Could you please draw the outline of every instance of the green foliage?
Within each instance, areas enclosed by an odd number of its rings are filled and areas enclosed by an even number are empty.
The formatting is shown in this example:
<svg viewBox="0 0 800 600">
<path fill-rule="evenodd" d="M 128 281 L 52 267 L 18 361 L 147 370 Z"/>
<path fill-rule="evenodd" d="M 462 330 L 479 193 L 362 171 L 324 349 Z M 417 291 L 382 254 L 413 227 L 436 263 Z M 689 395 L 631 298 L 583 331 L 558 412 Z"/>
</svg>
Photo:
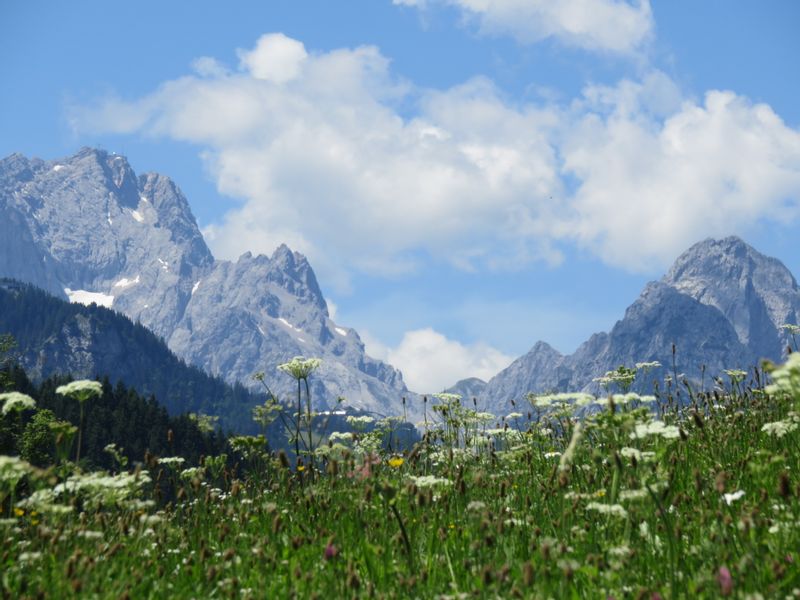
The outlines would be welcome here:
<svg viewBox="0 0 800 600">
<path fill-rule="evenodd" d="M 117 462 L 120 473 L 61 471 L 55 480 L 14 458 L 0 457 L 0 483 L 6 517 L 3 594 L 12 598 L 27 595 L 128 597 L 533 598 L 784 598 L 796 595 L 800 541 L 800 414 L 800 364 L 794 359 L 774 370 L 772 382 L 737 381 L 737 388 L 706 393 L 687 392 L 688 404 L 678 405 L 671 395 L 614 394 L 598 398 L 582 394 L 534 395 L 531 415 L 516 413 L 497 418 L 465 409 L 454 395 L 437 398 L 423 439 L 402 455 L 378 441 L 394 428 L 392 421 L 349 417 L 357 431 L 333 432 L 317 454 L 318 472 L 311 463 L 295 470 L 284 454 L 270 455 L 261 436 L 233 437 L 228 449 L 249 468 L 244 472 L 221 451 L 206 455 L 201 466 L 188 468 L 175 454 L 129 470 Z"/>
<path fill-rule="evenodd" d="M 19 444 L 20 455 L 23 459 L 36 466 L 44 467 L 55 463 L 55 439 L 56 435 L 52 426 L 57 420 L 55 413 L 49 409 L 38 410 L 30 422 L 26 425 Z"/>
<path fill-rule="evenodd" d="M 258 397 L 239 384 L 229 385 L 219 378 L 211 377 L 200 369 L 187 364 L 172 353 L 161 339 L 141 324 L 133 322 L 125 316 L 103 307 L 68 303 L 30 285 L 0 279 L 0 332 L 9 332 L 15 340 L 20 355 L 37 354 L 42 348 L 58 342 L 64 331 L 74 330 L 78 322 L 90 322 L 98 343 L 102 342 L 107 351 L 94 353 L 93 357 L 97 374 L 113 374 L 113 381 L 122 380 L 146 397 L 152 395 L 172 414 L 191 412 L 220 416 L 220 426 L 244 433 L 256 433 L 256 426 L 251 420 L 251 408 L 259 403 Z M 3 346 L 10 338 L 0 336 L 0 391 L 9 383 L 4 381 Z M 6 357 L 10 356 L 7 346 Z"/>
</svg>

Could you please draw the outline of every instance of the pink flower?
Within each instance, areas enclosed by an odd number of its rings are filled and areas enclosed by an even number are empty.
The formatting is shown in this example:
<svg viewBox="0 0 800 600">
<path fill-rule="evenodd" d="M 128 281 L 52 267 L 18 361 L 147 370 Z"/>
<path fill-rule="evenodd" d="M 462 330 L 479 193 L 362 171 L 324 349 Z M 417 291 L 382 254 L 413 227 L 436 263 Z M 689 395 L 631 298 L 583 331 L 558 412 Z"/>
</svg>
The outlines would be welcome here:
<svg viewBox="0 0 800 600">
<path fill-rule="evenodd" d="M 325 560 L 331 560 L 337 556 L 339 552 L 337 547 L 330 541 L 326 546 L 324 552 L 324 556 Z"/>
<path fill-rule="evenodd" d="M 733 590 L 733 579 L 729 570 L 724 566 L 719 568 L 716 579 L 720 587 L 721 596 L 729 596 Z"/>
</svg>

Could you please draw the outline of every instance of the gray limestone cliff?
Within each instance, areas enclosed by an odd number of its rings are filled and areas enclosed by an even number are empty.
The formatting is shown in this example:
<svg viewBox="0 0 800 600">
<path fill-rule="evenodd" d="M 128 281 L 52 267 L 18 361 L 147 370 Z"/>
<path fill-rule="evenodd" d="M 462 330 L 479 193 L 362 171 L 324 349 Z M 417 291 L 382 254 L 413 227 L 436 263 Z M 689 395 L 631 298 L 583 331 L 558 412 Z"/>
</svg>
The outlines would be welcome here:
<svg viewBox="0 0 800 600">
<path fill-rule="evenodd" d="M 314 377 L 314 395 L 321 404 L 332 405 L 340 395 L 353 407 L 396 415 L 406 391 L 400 372 L 390 366 L 367 356 L 357 332 L 334 324 L 311 266 L 304 257 L 281 244 L 271 257 L 244 254 L 235 262 L 215 260 L 204 241 L 186 198 L 169 178 L 152 172 L 138 176 L 123 156 L 85 147 L 73 156 L 53 161 L 30 159 L 15 153 L 0 162 L 0 276 L 32 283 L 60 297 L 76 302 L 100 304 L 114 309 L 139 322 L 163 338 L 178 356 L 216 376 L 252 387 L 254 372 L 264 371 L 271 388 L 280 395 L 294 392 L 291 379 L 275 367 L 297 355 L 322 358 L 322 367 Z"/>
<path fill-rule="evenodd" d="M 727 369 L 748 369 L 758 364 L 761 359 L 782 360 L 789 340 L 781 324 L 797 324 L 800 313 L 800 290 L 794 277 L 779 260 L 763 255 L 735 236 L 719 240 L 706 240 L 693 246 L 679 257 L 660 282 L 650 282 L 609 333 L 597 333 L 570 355 L 563 356 L 544 342 L 538 342 L 532 349 L 490 380 L 480 397 L 488 408 L 500 412 L 507 409 L 512 400 L 523 401 L 528 392 L 579 391 L 601 392 L 599 385 L 592 380 L 621 365 L 632 367 L 635 363 L 659 361 L 663 367 L 640 379 L 640 390 L 652 393 L 653 380 L 673 372 L 673 343 L 676 349 L 674 371 L 694 381 L 709 380 Z"/>
</svg>

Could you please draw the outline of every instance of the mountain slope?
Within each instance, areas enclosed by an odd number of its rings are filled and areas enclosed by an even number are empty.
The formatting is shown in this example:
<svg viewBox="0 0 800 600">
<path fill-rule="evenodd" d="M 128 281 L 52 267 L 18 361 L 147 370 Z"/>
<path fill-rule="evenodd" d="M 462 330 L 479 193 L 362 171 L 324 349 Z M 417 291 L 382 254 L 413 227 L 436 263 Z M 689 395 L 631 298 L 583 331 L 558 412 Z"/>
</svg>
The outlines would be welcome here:
<svg viewBox="0 0 800 600">
<path fill-rule="evenodd" d="M 621 365 L 632 367 L 637 362 L 659 361 L 663 366 L 638 384 L 641 390 L 651 392 L 653 380 L 672 372 L 672 345 L 676 346 L 675 371 L 697 381 L 704 377 L 703 366 L 707 377 L 719 375 L 724 369 L 746 369 L 758 364 L 760 359 L 781 360 L 789 339 L 780 326 L 786 323 L 797 324 L 800 313 L 800 290 L 794 277 L 778 260 L 763 256 L 736 236 L 720 240 L 706 240 L 693 246 L 678 258 L 660 282 L 650 282 L 609 333 L 596 333 L 571 355 L 563 356 L 542 341 L 489 381 L 480 398 L 491 410 L 505 411 L 511 400 L 522 400 L 528 392 L 573 391 L 601 391 L 593 379 Z"/>
<path fill-rule="evenodd" d="M 0 209 L 6 217 L 0 224 L 0 274 L 33 283 L 63 298 L 86 303 L 94 301 L 121 312 L 159 334 L 181 358 L 227 381 L 253 385 L 251 374 L 264 370 L 275 393 L 292 393 L 292 380 L 274 368 L 297 355 L 322 357 L 323 366 L 313 379 L 315 399 L 330 406 L 341 395 L 354 407 L 390 414 L 398 413 L 401 398 L 407 391 L 399 371 L 367 356 L 357 332 L 337 326 L 329 317 L 327 306 L 312 269 L 305 257 L 280 245 L 272 257 L 244 255 L 235 262 L 215 260 L 205 244 L 185 197 L 169 178 L 154 173 L 137 176 L 124 157 L 85 147 L 74 156 L 48 162 L 15 154 L 0 161 Z"/>
<path fill-rule="evenodd" d="M 68 303 L 30 285 L 5 279 L 0 281 L 0 332 L 13 334 L 16 342 L 15 354 L 19 363 L 30 377 L 38 382 L 55 375 L 71 375 L 77 378 L 107 376 L 113 381 L 123 381 L 144 396 L 154 395 L 170 414 L 197 412 L 220 416 L 223 427 L 243 431 L 255 429 L 251 417 L 252 407 L 263 402 L 265 395 L 252 393 L 240 385 L 233 386 L 181 361 L 159 338 L 146 328 L 111 310 L 102 307 Z"/>
</svg>

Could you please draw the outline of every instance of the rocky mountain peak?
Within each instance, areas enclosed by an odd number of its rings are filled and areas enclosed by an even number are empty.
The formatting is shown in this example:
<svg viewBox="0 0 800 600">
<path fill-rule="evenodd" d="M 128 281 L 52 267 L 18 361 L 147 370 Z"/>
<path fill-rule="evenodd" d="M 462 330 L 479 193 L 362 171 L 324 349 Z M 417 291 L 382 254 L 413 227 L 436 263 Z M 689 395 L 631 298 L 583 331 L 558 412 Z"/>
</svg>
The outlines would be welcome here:
<svg viewBox="0 0 800 600">
<path fill-rule="evenodd" d="M 481 399 L 497 411 L 502 411 L 512 399 L 522 400 L 528 392 L 569 391 L 603 392 L 593 380 L 620 365 L 632 366 L 639 362 L 659 361 L 663 367 L 650 373 L 646 381 L 640 381 L 637 390 L 652 393 L 652 380 L 670 374 L 674 359 L 677 372 L 696 382 L 731 368 L 747 369 L 758 364 L 760 359 L 781 360 L 788 340 L 780 326 L 786 323 L 797 324 L 800 313 L 800 294 L 796 280 L 780 261 L 763 255 L 736 236 L 718 240 L 708 239 L 694 245 L 681 255 L 661 281 L 648 283 L 610 332 L 594 334 L 571 355 L 563 356 L 542 341 L 487 383 Z"/>
<path fill-rule="evenodd" d="M 741 342 L 763 357 L 780 356 L 783 343 L 780 326 L 786 323 L 796 324 L 800 315 L 800 290 L 792 273 L 777 259 L 765 256 L 734 235 L 720 240 L 707 239 L 693 246 L 679 257 L 661 281 L 666 284 L 704 304 L 715 307 L 725 315 L 733 326 Z"/>
<path fill-rule="evenodd" d="M 236 262 L 215 260 L 205 243 L 185 197 L 170 178 L 151 172 L 138 177 L 124 156 L 85 147 L 72 156 L 48 162 L 15 154 L 0 161 L 0 209 L 5 217 L 0 222 L 0 275 L 32 283 L 72 302 L 104 304 L 138 321 L 166 340 L 172 350 L 184 359 L 233 383 L 253 384 L 252 373 L 266 371 L 276 394 L 291 389 L 291 379 L 275 371 L 275 366 L 297 355 L 318 356 L 324 361 L 315 381 L 315 396 L 324 403 L 343 395 L 351 405 L 392 415 L 400 412 L 394 406 L 407 391 L 398 370 L 366 356 L 357 332 L 337 326 L 330 318 L 324 297 L 307 258 L 281 244 L 270 257 L 245 253 Z"/>
</svg>

